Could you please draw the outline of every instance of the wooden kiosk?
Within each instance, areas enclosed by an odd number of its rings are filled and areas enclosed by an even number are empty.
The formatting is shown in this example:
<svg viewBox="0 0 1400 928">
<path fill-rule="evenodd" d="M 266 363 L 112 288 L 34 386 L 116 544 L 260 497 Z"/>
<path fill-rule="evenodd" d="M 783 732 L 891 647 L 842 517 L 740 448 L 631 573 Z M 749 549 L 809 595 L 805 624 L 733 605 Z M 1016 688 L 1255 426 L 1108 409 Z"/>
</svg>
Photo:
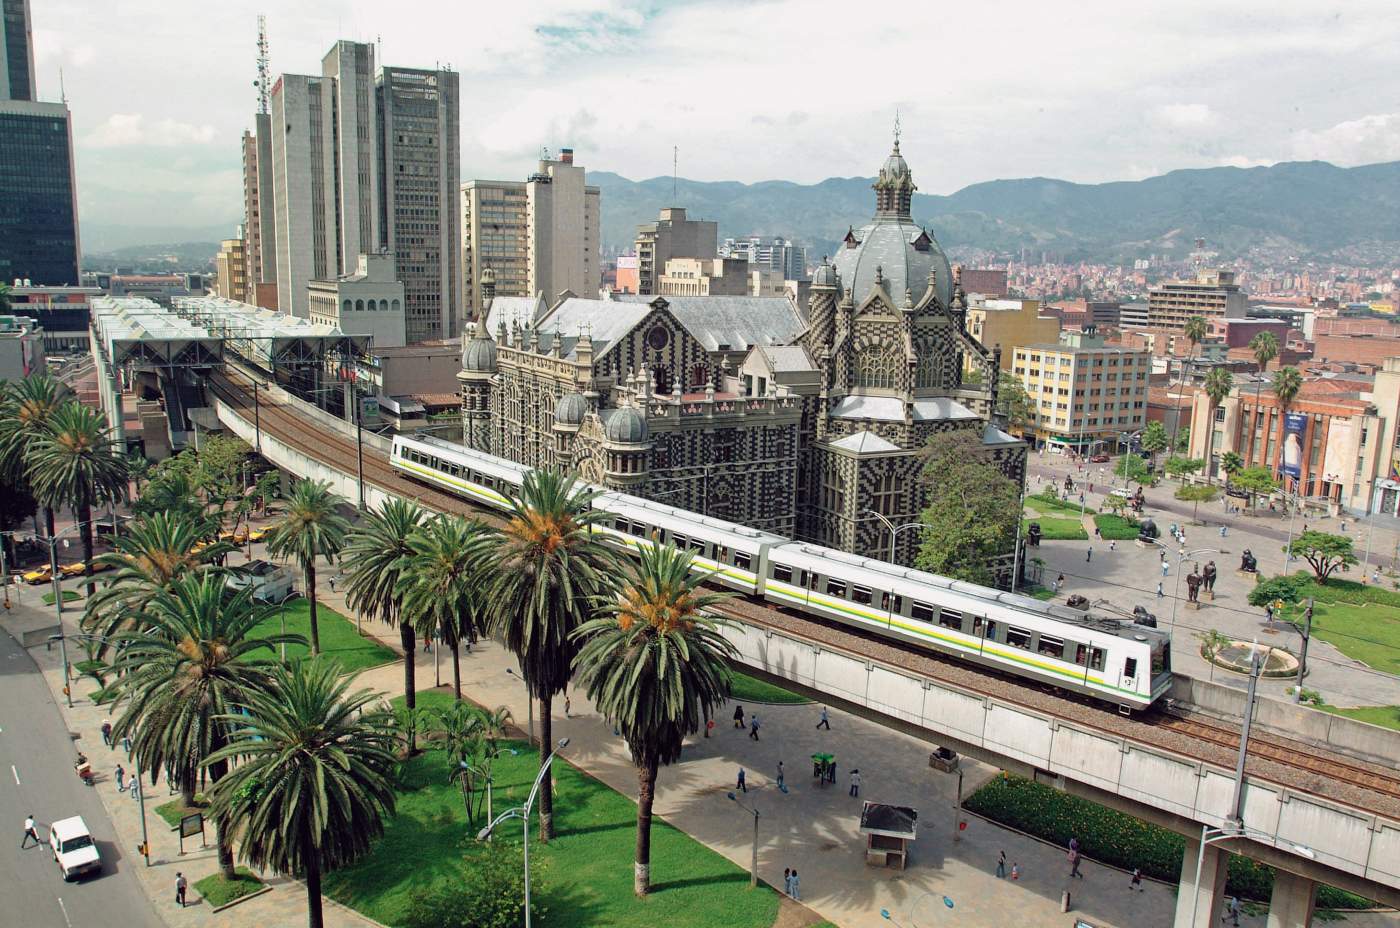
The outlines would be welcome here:
<svg viewBox="0 0 1400 928">
<path fill-rule="evenodd" d="M 910 847 L 916 838 L 918 812 L 910 807 L 890 805 L 866 801 L 863 806 L 860 821 L 860 833 L 866 836 L 866 864 L 872 866 L 897 867 L 902 870 L 906 867 Z"/>
</svg>

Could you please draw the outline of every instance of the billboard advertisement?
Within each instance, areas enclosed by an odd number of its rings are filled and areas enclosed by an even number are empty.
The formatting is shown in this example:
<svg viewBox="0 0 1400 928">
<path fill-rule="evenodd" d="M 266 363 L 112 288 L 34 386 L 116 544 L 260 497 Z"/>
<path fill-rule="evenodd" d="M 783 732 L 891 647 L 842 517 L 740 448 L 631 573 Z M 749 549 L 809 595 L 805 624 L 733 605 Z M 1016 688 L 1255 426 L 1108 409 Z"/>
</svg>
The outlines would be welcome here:
<svg viewBox="0 0 1400 928">
<path fill-rule="evenodd" d="M 1290 413 L 1286 415 L 1284 425 L 1284 435 L 1279 473 L 1296 478 L 1300 478 L 1304 451 L 1304 439 L 1309 417 L 1303 414 Z"/>
</svg>

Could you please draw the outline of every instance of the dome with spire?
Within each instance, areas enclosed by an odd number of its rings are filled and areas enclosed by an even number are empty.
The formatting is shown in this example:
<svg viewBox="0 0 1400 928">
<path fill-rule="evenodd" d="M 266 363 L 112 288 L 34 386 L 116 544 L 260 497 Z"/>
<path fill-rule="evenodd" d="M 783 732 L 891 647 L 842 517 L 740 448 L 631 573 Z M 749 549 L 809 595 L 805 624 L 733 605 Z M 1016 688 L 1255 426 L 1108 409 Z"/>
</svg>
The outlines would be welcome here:
<svg viewBox="0 0 1400 928">
<path fill-rule="evenodd" d="M 495 373 L 497 369 L 497 350 L 495 342 L 484 334 L 484 326 L 480 327 L 473 324 L 468 338 L 465 339 L 461 362 L 463 371 L 475 373 Z"/>
<path fill-rule="evenodd" d="M 583 422 L 588 410 L 587 400 L 583 395 L 577 392 L 571 392 L 562 396 L 556 404 L 554 412 L 555 424 L 563 426 L 578 426 Z"/>
<path fill-rule="evenodd" d="M 916 188 L 896 137 L 893 149 L 881 169 L 873 186 L 876 194 L 876 213 L 870 224 L 849 230 L 832 263 L 843 285 L 850 290 L 857 304 L 867 298 L 879 282 L 894 305 L 902 305 L 906 289 L 918 301 L 926 291 L 930 272 L 936 273 L 938 298 L 947 307 L 952 297 L 952 275 L 948 259 L 932 235 L 911 219 L 912 196 Z"/>
<path fill-rule="evenodd" d="M 812 281 L 812 286 L 821 287 L 837 287 L 839 282 L 835 268 L 824 258 L 822 264 L 813 272 Z"/>
<path fill-rule="evenodd" d="M 635 406 L 625 405 L 612 410 L 605 422 L 605 437 L 612 442 L 624 444 L 639 444 L 647 441 L 648 429 L 645 417 Z"/>
</svg>

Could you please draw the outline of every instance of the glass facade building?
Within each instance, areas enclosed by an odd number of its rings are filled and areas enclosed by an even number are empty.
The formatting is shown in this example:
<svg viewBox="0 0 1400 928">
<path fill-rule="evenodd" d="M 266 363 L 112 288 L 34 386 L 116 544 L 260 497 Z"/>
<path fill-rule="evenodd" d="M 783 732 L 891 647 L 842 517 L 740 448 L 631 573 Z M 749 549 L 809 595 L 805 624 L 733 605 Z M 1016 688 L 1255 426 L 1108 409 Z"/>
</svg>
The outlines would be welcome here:
<svg viewBox="0 0 1400 928">
<path fill-rule="evenodd" d="M 66 105 L 23 101 L 0 101 L 0 279 L 8 283 L 16 279 L 32 281 L 34 285 L 77 285 L 79 281 L 79 252 L 70 117 Z"/>
</svg>

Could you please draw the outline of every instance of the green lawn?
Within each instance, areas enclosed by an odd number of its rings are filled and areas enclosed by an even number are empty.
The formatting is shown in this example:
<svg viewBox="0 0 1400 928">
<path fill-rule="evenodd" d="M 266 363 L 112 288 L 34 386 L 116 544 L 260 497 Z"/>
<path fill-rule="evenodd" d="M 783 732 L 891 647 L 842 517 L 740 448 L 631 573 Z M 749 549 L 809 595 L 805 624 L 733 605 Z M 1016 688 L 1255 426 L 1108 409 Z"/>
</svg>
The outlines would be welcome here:
<svg viewBox="0 0 1400 928">
<path fill-rule="evenodd" d="M 1087 540 L 1088 536 L 1079 518 L 1044 517 L 1036 516 L 1027 510 L 1027 518 L 1023 520 L 1022 531 L 1028 532 L 1029 522 L 1036 521 L 1041 527 L 1041 536 L 1043 540 Z"/>
<path fill-rule="evenodd" d="M 72 590 L 62 590 L 64 603 L 75 602 L 83 597 L 79 592 Z M 42 597 L 44 604 L 51 606 L 55 603 L 55 598 L 52 591 L 43 593 Z"/>
<path fill-rule="evenodd" d="M 1393 729 L 1400 730 L 1400 706 L 1381 706 L 1337 707 L 1323 704 L 1320 708 L 1324 711 L 1363 722 Z"/>
<path fill-rule="evenodd" d="M 202 795 L 197 793 L 195 797 L 195 808 L 187 807 L 179 797 L 156 807 L 155 812 L 172 828 L 176 828 L 184 816 L 197 812 L 207 813 L 209 805 Z M 212 823 L 206 818 L 206 828 L 213 828 Z"/>
<path fill-rule="evenodd" d="M 1375 603 L 1363 604 L 1317 601 L 1314 608 L 1313 635 L 1334 645 L 1349 657 L 1363 662 L 1375 669 L 1394 674 L 1400 673 L 1400 609 Z"/>
<path fill-rule="evenodd" d="M 750 891 L 747 872 L 657 818 L 652 825 L 652 894 L 640 901 L 632 893 L 636 807 L 631 796 L 622 795 L 560 760 L 554 765 L 556 838 L 547 845 L 531 842 L 533 895 L 548 912 L 548 924 L 565 928 L 605 925 L 621 928 L 770 928 L 776 916 L 780 897 L 768 887 Z M 448 782 L 444 752 L 431 750 L 407 762 L 396 814 L 369 854 L 352 866 L 326 876 L 325 893 L 390 927 L 400 925 L 410 900 L 439 882 L 471 880 L 463 855 L 476 828 L 467 824 L 460 791 Z M 504 753 L 494 764 L 495 811 L 523 802 L 537 770 L 537 754 L 524 742 L 506 742 L 517 754 Z M 717 791 L 704 800 L 714 804 L 716 814 L 735 814 Z M 509 822 L 496 840 L 518 841 L 519 823 Z M 676 774 L 662 770 L 663 780 Z"/>
<path fill-rule="evenodd" d="M 806 697 L 736 670 L 733 674 L 733 684 L 731 694 L 731 701 L 741 703 L 806 704 L 812 701 Z"/>
<path fill-rule="evenodd" d="M 1050 589 L 1042 587 L 1038 587 L 1028 594 L 1037 600 L 1046 601 L 1053 599 L 1055 595 L 1054 591 Z"/>
<path fill-rule="evenodd" d="M 217 872 L 194 883 L 193 887 L 200 897 L 212 908 L 216 908 L 243 896 L 256 892 L 265 885 L 247 868 L 239 867 L 235 869 L 236 877 L 234 881 L 227 881 Z"/>
<path fill-rule="evenodd" d="M 340 663 L 345 672 L 358 671 L 397 659 L 397 654 L 373 639 L 357 634 L 354 623 L 324 603 L 318 603 L 318 625 L 322 653 Z M 309 639 L 309 602 L 302 597 L 287 603 L 285 607 L 285 627 L 287 632 L 301 635 Z M 283 629 L 281 610 L 275 607 L 271 615 L 254 629 L 253 637 L 276 635 Z M 309 654 L 309 645 L 288 644 L 286 651 L 288 659 L 295 659 Z"/>
<path fill-rule="evenodd" d="M 1045 513 L 1056 512 L 1078 517 L 1083 513 L 1091 513 L 1095 511 L 1091 505 L 1084 509 L 1078 502 L 1077 495 L 1070 501 L 1055 499 L 1039 495 L 1025 497 L 1025 507 Z"/>
<path fill-rule="evenodd" d="M 1116 514 L 1102 513 L 1094 516 L 1094 520 L 1103 539 L 1108 540 L 1135 540 L 1138 536 L 1138 524 Z"/>
</svg>

